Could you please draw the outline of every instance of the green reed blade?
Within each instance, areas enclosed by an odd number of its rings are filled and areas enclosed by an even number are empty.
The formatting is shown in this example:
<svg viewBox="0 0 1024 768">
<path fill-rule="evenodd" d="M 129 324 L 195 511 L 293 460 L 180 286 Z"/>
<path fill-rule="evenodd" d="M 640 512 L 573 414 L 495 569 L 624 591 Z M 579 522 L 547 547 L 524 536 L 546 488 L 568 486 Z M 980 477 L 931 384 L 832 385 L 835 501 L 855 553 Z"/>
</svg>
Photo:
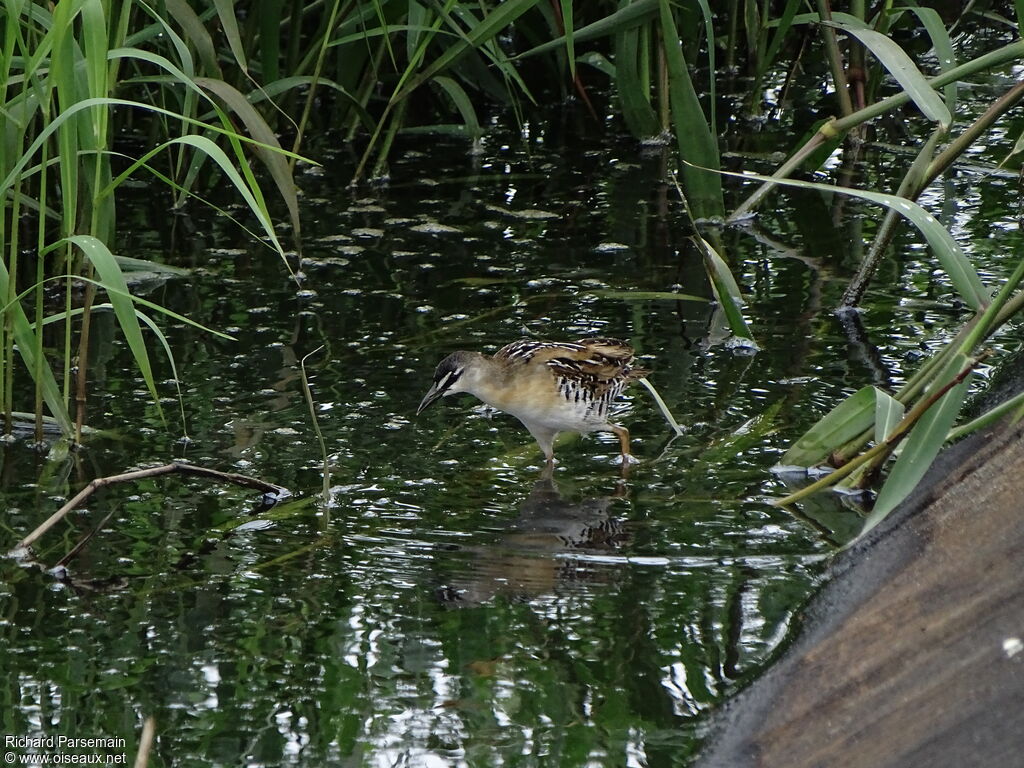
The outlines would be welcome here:
<svg viewBox="0 0 1024 768">
<path fill-rule="evenodd" d="M 9 314 L 12 333 L 20 355 L 26 367 L 32 376 L 41 375 L 41 388 L 42 396 L 52 416 L 60 425 L 62 432 L 66 435 L 73 434 L 74 428 L 64 398 L 49 365 L 36 359 L 37 346 L 34 333 L 20 302 L 4 308 L 4 314 Z M 9 289 L 9 275 L 6 263 L 0 259 L 0 296 L 7 297 Z"/>
<path fill-rule="evenodd" d="M 903 49 L 889 37 L 872 30 L 832 22 L 827 25 L 839 29 L 855 37 L 872 52 L 895 79 L 927 118 L 945 127 L 951 125 L 952 117 L 948 108 L 942 99 Z"/>
<path fill-rule="evenodd" d="M 471 100 L 463 88 L 454 79 L 444 76 L 438 76 L 433 79 L 449 96 L 464 120 L 466 134 L 474 139 L 484 135 L 481 127 Z"/>
<path fill-rule="evenodd" d="M 521 16 L 535 6 L 539 0 L 506 0 L 493 9 L 466 32 L 463 38 L 447 47 L 444 52 L 407 81 L 392 97 L 392 101 L 398 101 L 472 50 L 493 39 Z"/>
<path fill-rule="evenodd" d="M 212 38 L 203 23 L 186 0 L 162 0 L 169 15 L 180 27 L 186 38 L 194 45 L 207 74 L 221 76 L 221 71 L 217 58 L 216 50 Z"/>
<path fill-rule="evenodd" d="M 876 388 L 870 385 L 862 388 L 842 401 L 816 423 L 792 445 L 779 461 L 781 465 L 808 467 L 817 465 L 829 458 L 833 451 L 852 440 L 871 427 L 876 418 Z"/>
<path fill-rule="evenodd" d="M 757 75 L 762 77 L 773 64 L 782 44 L 792 25 L 797 11 L 803 0 L 788 0 L 779 19 L 773 24 L 775 31 L 767 47 L 758 64 Z"/>
<path fill-rule="evenodd" d="M 221 23 L 222 29 L 228 41 L 229 47 L 238 66 L 244 73 L 248 74 L 248 63 L 238 24 L 233 0 L 214 0 L 214 5 Z"/>
<path fill-rule="evenodd" d="M 946 72 L 957 66 L 956 58 L 950 36 L 937 11 L 931 8 L 912 6 L 905 9 L 918 16 L 930 38 L 942 72 Z M 943 86 L 946 106 L 951 113 L 955 113 L 956 108 L 957 90 L 956 83 L 950 83 Z"/>
<path fill-rule="evenodd" d="M 905 407 L 903 403 L 879 389 L 874 388 L 875 396 L 874 424 L 875 428 L 875 443 L 881 443 L 889 437 L 893 430 L 902 420 L 905 414 Z"/>
<path fill-rule="evenodd" d="M 753 335 L 743 317 L 741 309 L 743 302 L 738 286 L 727 264 L 710 244 L 698 235 L 692 238 L 703 253 L 705 269 L 708 275 L 716 300 L 724 313 L 729 327 L 734 336 L 741 337 L 753 341 Z"/>
<path fill-rule="evenodd" d="M 644 23 L 658 14 L 660 0 L 639 0 L 633 2 L 625 1 L 618 10 L 601 19 L 574 31 L 574 40 L 576 44 L 611 36 L 617 33 Z M 566 42 L 564 35 L 527 50 L 512 57 L 512 61 L 545 53 L 565 46 Z"/>
<path fill-rule="evenodd" d="M 720 165 L 717 140 L 712 133 L 688 71 L 668 0 L 661 0 L 661 26 L 666 62 L 669 74 L 669 90 L 672 118 L 679 154 L 683 164 L 682 172 L 687 201 L 694 216 L 698 218 L 724 217 L 724 206 L 720 176 L 709 169 L 718 169 Z"/>
<path fill-rule="evenodd" d="M 967 257 L 952 236 L 937 219 L 915 202 L 895 195 L 813 182 L 767 177 L 751 173 L 740 174 L 721 170 L 721 175 L 791 187 L 844 194 L 881 205 L 895 211 L 913 223 L 926 239 L 960 296 L 975 310 L 982 310 L 989 304 L 991 292 L 983 283 Z"/>
<path fill-rule="evenodd" d="M 242 93 L 224 81 L 204 77 L 194 79 L 197 84 L 217 95 L 242 121 L 249 135 L 264 146 L 257 147 L 257 154 L 267 167 L 278 190 L 287 207 L 296 243 L 300 242 L 301 232 L 297 190 L 292 175 L 290 166 L 275 133 Z"/>
<path fill-rule="evenodd" d="M 562 19 L 564 27 L 564 35 L 566 52 L 570 73 L 570 77 L 574 79 L 576 75 L 575 67 L 576 63 L 573 9 L 573 0 L 560 0 L 560 6 Z"/>
<path fill-rule="evenodd" d="M 614 39 L 615 87 L 624 120 L 631 133 L 637 138 L 641 139 L 657 135 L 659 128 L 659 121 L 650 101 L 650 78 L 643 76 L 646 70 L 640 58 L 650 55 L 645 46 L 641 45 L 641 29 L 634 26 L 617 32 Z"/>
<path fill-rule="evenodd" d="M 970 382 L 968 377 L 945 393 L 936 403 L 923 413 L 911 431 L 901 452 L 877 498 L 873 510 L 865 521 L 861 536 L 877 525 L 911 493 L 929 468 L 945 442 L 947 436 L 963 405 Z M 955 373 L 969 365 L 965 355 L 957 355 L 948 371 Z"/>
<path fill-rule="evenodd" d="M 136 314 L 136 310 L 121 269 L 113 255 L 104 243 L 91 235 L 73 235 L 66 239 L 78 247 L 95 268 L 99 278 L 98 284 L 104 288 L 109 287 L 108 295 L 113 306 L 120 327 L 140 373 L 153 399 L 163 421 L 163 415 L 147 349 Z"/>
</svg>

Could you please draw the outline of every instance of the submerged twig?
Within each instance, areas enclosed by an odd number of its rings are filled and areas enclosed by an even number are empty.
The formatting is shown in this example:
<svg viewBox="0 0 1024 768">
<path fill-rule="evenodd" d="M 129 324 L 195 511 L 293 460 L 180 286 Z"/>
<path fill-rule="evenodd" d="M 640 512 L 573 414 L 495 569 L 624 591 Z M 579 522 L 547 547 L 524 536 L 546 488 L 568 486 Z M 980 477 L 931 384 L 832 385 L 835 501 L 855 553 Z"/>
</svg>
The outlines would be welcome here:
<svg viewBox="0 0 1024 768">
<path fill-rule="evenodd" d="M 109 485 L 135 481 L 140 479 L 176 473 L 200 476 L 255 489 L 280 499 L 292 495 L 286 488 L 255 478 L 235 473 L 229 473 L 181 462 L 173 462 L 169 464 L 132 471 L 116 475 L 94 479 L 70 500 L 16 545 L 15 549 L 24 549 L 30 546 L 71 511 L 80 505 L 96 491 Z"/>
<path fill-rule="evenodd" d="M 321 346 L 304 356 L 300 361 L 301 379 L 303 392 L 307 405 L 315 434 L 317 438 L 321 453 L 322 469 L 322 490 L 323 504 L 330 505 L 330 468 L 325 441 L 317 418 L 316 407 L 306 370 L 305 363 L 308 358 L 320 352 L 325 346 Z"/>
</svg>

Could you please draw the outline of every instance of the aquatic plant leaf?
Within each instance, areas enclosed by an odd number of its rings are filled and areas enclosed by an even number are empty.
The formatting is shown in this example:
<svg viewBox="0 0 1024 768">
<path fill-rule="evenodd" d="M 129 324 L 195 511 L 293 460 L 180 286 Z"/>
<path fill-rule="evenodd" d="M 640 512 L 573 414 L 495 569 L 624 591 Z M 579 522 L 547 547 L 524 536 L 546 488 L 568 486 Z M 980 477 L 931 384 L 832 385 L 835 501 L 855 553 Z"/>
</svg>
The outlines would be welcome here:
<svg viewBox="0 0 1024 768">
<path fill-rule="evenodd" d="M 221 71 L 217 58 L 216 50 L 211 37 L 205 26 L 186 0 L 164 0 L 164 4 L 173 20 L 178 24 L 188 40 L 195 46 L 204 67 L 208 74 L 221 76 Z"/>
<path fill-rule="evenodd" d="M 670 5 L 669 0 L 661 0 L 660 15 L 666 65 L 669 76 L 669 91 L 672 119 L 680 158 L 684 164 L 682 169 L 686 198 L 692 213 L 699 218 L 724 218 L 724 205 L 720 176 L 706 169 L 716 170 L 721 167 L 716 136 L 712 132 L 688 72 Z"/>
<path fill-rule="evenodd" d="M 392 97 L 391 102 L 398 102 L 421 85 L 452 64 L 462 56 L 491 40 L 539 2 L 539 0 L 507 0 L 494 8 L 474 25 L 457 41 L 446 47 L 444 52 L 407 81 Z M 510 77 L 519 78 L 513 67 L 505 71 Z M 528 93 L 523 83 L 524 92 Z"/>
<path fill-rule="evenodd" d="M 566 53 L 570 70 L 570 77 L 574 79 L 576 75 L 575 68 L 576 61 L 574 33 L 573 0 L 560 0 L 560 5 L 562 21 L 564 26 L 564 34 Z"/>
<path fill-rule="evenodd" d="M 980 429 L 987 427 L 1005 416 L 1009 416 L 1012 423 L 1020 419 L 1020 410 L 1024 405 L 1024 391 L 1014 396 L 976 417 L 969 422 L 951 429 L 946 438 L 946 442 L 952 442 Z"/>
<path fill-rule="evenodd" d="M 796 13 L 802 3 L 802 0 L 788 0 L 780 17 L 768 26 L 774 26 L 776 29 L 758 65 L 758 74 L 762 76 L 774 62 L 784 40 L 795 19 Z"/>
<path fill-rule="evenodd" d="M 917 6 L 911 6 L 904 9 L 917 15 L 928 34 L 930 38 L 942 72 L 946 72 L 956 67 L 956 59 L 952 43 L 948 32 L 943 23 L 936 9 Z M 956 83 L 950 83 L 944 86 L 944 92 L 946 106 L 951 113 L 955 112 L 956 106 L 957 88 Z"/>
<path fill-rule="evenodd" d="M 641 139 L 656 135 L 660 128 L 658 118 L 650 102 L 650 78 L 640 63 L 648 60 L 649 52 L 642 43 L 641 30 L 635 26 L 616 32 L 614 47 L 615 75 L 615 89 L 624 120 L 631 133 L 637 138 Z"/>
<path fill-rule="evenodd" d="M 36 383 L 41 387 L 43 399 L 52 416 L 59 425 L 64 435 L 74 434 L 74 428 L 64 398 L 48 363 L 44 360 L 40 361 L 36 354 L 37 346 L 35 334 L 20 302 L 16 301 L 10 305 L 4 307 L 0 315 L 10 314 L 10 323 L 17 349 L 21 358 L 34 381 L 38 372 L 42 379 Z M 0 258 L 0 296 L 8 297 L 9 293 L 9 274 L 6 262 Z"/>
<path fill-rule="evenodd" d="M 866 29 L 870 28 L 863 20 L 851 14 L 832 10 L 831 13 L 831 18 L 833 22 L 840 23 L 844 27 Z M 820 15 L 816 12 L 806 13 L 796 15 L 792 20 L 793 25 L 817 24 L 822 23 Z M 777 22 L 772 22 L 767 26 L 774 26 Z"/>
<path fill-rule="evenodd" d="M 644 23 L 658 13 L 660 0 L 638 0 L 634 2 L 627 2 L 616 11 L 603 18 L 574 31 L 574 41 L 580 43 L 609 36 Z M 527 50 L 513 57 L 513 61 L 547 52 L 564 46 L 566 43 L 564 35 Z"/>
<path fill-rule="evenodd" d="M 276 135 L 263 118 L 243 94 L 229 84 L 219 80 L 203 77 L 195 79 L 196 84 L 218 96 L 243 122 L 250 136 L 260 142 L 256 147 L 257 154 L 267 167 L 276 186 L 287 207 L 296 242 L 301 239 L 301 227 L 296 186 L 288 163 Z"/>
<path fill-rule="evenodd" d="M 926 117 L 946 128 L 951 124 L 952 118 L 949 109 L 918 68 L 902 48 L 889 37 L 873 30 L 855 27 L 831 21 L 828 26 L 833 26 L 855 37 L 867 47 L 897 81 Z"/>
<path fill-rule="evenodd" d="M 875 409 L 874 413 L 875 435 L 875 443 L 881 443 L 889 436 L 893 429 L 903 418 L 905 410 L 905 405 L 880 389 L 874 388 L 875 394 Z"/>
<path fill-rule="evenodd" d="M 945 442 L 948 433 L 962 408 L 970 382 L 969 375 L 964 380 L 950 389 L 923 414 L 911 431 L 903 448 L 877 498 L 874 508 L 866 520 L 861 532 L 862 536 L 877 525 L 911 493 L 929 468 Z M 958 353 L 949 369 L 962 369 L 968 365 L 967 357 Z M 932 386 L 939 386 L 940 379 Z"/>
<path fill-rule="evenodd" d="M 122 256 L 114 256 L 123 271 L 132 271 L 149 272 L 168 275 L 181 276 L 188 275 L 191 271 L 186 268 L 177 267 L 146 259 Z"/>
<path fill-rule="evenodd" d="M 724 313 L 731 332 L 736 336 L 753 341 L 753 336 L 744 319 L 740 308 L 743 303 L 739 288 L 727 264 L 709 243 L 700 236 L 693 238 L 704 255 L 704 264 L 717 301 Z"/>
<path fill-rule="evenodd" d="M 587 290 L 586 293 L 600 298 L 617 299 L 628 301 L 678 301 L 709 302 L 707 298 L 689 294 L 660 291 L 627 291 L 599 289 L 595 290 Z"/>
<path fill-rule="evenodd" d="M 916 203 L 900 196 L 814 182 L 764 176 L 757 174 L 720 171 L 721 174 L 775 185 L 839 193 L 859 198 L 882 205 L 895 211 L 911 221 L 924 236 L 961 297 L 975 310 L 983 310 L 990 302 L 991 292 L 983 283 L 959 245 L 937 219 Z"/>
<path fill-rule="evenodd" d="M 77 246 L 93 265 L 99 278 L 99 283 L 112 289 L 108 294 L 120 327 L 140 373 L 162 418 L 163 415 L 146 345 L 144 341 L 133 301 L 123 274 L 116 260 L 105 244 L 95 237 L 88 235 L 72 235 L 66 240 Z"/>
<path fill-rule="evenodd" d="M 296 76 L 282 78 L 267 84 L 257 91 L 246 95 L 249 102 L 254 105 L 288 90 L 314 85 L 318 88 L 327 87 L 341 94 L 348 102 L 347 107 L 351 109 L 368 131 L 372 131 L 375 126 L 373 118 L 361 103 L 359 99 L 337 82 L 325 77 Z"/>
<path fill-rule="evenodd" d="M 247 60 L 239 29 L 233 0 L 213 0 L 224 33 L 236 62 L 242 71 L 248 74 Z"/>
<path fill-rule="evenodd" d="M 834 450 L 852 440 L 870 428 L 875 420 L 877 396 L 875 387 L 869 385 L 864 387 L 842 401 L 798 439 L 783 456 L 780 461 L 781 465 L 807 467 L 814 466 L 826 460 Z"/>
<path fill-rule="evenodd" d="M 454 80 L 448 77 L 439 75 L 432 80 L 445 90 L 460 113 L 465 123 L 464 128 L 467 135 L 473 138 L 477 138 L 483 135 L 483 131 L 481 127 L 471 100 L 463 88 Z"/>
</svg>

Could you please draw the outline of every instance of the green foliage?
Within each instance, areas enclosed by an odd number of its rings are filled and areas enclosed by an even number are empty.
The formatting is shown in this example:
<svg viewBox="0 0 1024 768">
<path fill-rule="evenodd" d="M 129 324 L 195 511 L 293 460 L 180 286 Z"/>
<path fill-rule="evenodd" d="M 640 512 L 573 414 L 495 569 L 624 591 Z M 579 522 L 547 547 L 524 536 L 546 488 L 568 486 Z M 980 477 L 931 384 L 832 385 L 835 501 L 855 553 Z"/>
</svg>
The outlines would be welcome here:
<svg viewBox="0 0 1024 768">
<path fill-rule="evenodd" d="M 113 3 L 108 0 L 70 0 L 48 7 L 9 0 L 0 7 L 5 32 L 0 57 L 3 79 L 3 134 L 0 143 L 0 233 L 4 251 L 0 272 L 0 291 L 6 297 L 0 334 L 0 395 L 6 431 L 11 429 L 14 403 L 32 396 L 21 384 L 25 373 L 34 384 L 37 437 L 41 439 L 47 409 L 64 434 L 82 436 L 88 377 L 90 317 L 98 291 L 106 293 L 139 372 L 159 409 L 160 396 L 142 328 L 148 326 L 169 358 L 170 347 L 156 325 L 138 308 L 144 301 L 131 295 L 115 245 L 117 227 L 115 199 L 120 185 L 143 167 L 167 185 L 169 207 L 176 197 L 197 196 L 198 171 L 210 158 L 238 190 L 272 246 L 283 256 L 268 206 L 244 148 L 248 144 L 266 165 L 298 231 L 297 199 L 282 148 L 265 120 L 237 90 L 217 77 L 197 77 L 194 52 L 172 23 L 175 18 L 209 73 L 219 74 L 216 49 L 201 19 L 183 2 L 166 3 L 167 19 L 143 2 Z M 116 148 L 117 127 L 141 113 L 166 132 L 166 140 L 115 175 L 114 165 L 123 166 Z M 217 6 L 235 56 L 242 54 L 241 40 L 229 2 Z M 30 243 L 34 246 L 33 282 L 22 290 L 26 270 L 17 257 Z M 44 286 L 55 279 L 64 284 L 63 307 L 44 294 Z M 58 318 L 62 332 L 54 354 L 48 346 Z M 238 132 L 229 113 L 244 123 L 247 134 Z M 78 365 L 72 376 L 73 347 L 77 343 Z M 218 137 L 231 149 L 228 154 L 211 137 Z"/>
<path fill-rule="evenodd" d="M 862 2 L 834 14 L 828 2 L 745 2 L 722 6 L 702 0 L 608 0 L 585 4 L 531 0 L 426 3 L 416 0 L 296 2 L 240 0 L 164 0 L 160 3 L 65 0 L 52 6 L 5 0 L 0 70 L 6 119 L 0 144 L 0 237 L 6 250 L 0 278 L 7 318 L 0 332 L 0 405 L 8 414 L 26 395 L 20 381 L 26 372 L 33 385 L 40 432 L 45 408 L 66 433 L 80 426 L 87 377 L 89 314 L 98 293 L 106 292 L 141 374 L 155 399 L 159 393 L 142 334 L 153 324 L 140 319 L 139 297 L 129 297 L 116 250 L 116 196 L 121 183 L 144 170 L 162 183 L 176 206 L 204 196 L 200 180 L 211 170 L 243 199 L 258 236 L 284 257 L 272 214 L 274 200 L 282 201 L 297 246 L 302 227 L 291 171 L 308 130 L 332 130 L 356 144 L 352 183 L 387 174 L 389 154 L 402 133 L 442 132 L 481 142 L 495 110 L 511 120 L 537 119 L 538 111 L 575 93 L 595 114 L 614 112 L 636 141 L 673 148 L 687 219 L 726 324 L 734 336 L 751 338 L 722 239 L 706 228 L 727 215 L 721 132 L 730 128 L 716 116 L 720 61 L 751 76 L 746 102 L 757 113 L 765 84 L 797 76 L 805 49 L 828 60 L 835 118 L 818 123 L 772 176 L 756 177 L 763 185 L 731 213 L 732 221 L 751 213 L 779 186 L 796 186 L 851 195 L 886 207 L 888 214 L 865 263 L 846 295 L 851 306 L 859 301 L 901 220 L 913 224 L 964 302 L 975 312 L 972 328 L 930 362 L 897 394 L 864 387 L 787 454 L 787 462 L 814 463 L 832 455 L 846 461 L 873 440 L 877 449 L 846 482 L 869 482 L 883 467 L 893 435 L 938 417 L 927 441 L 929 452 L 956 398 L 943 396 L 932 417 L 915 410 L 946 385 L 956 355 L 975 360 L 984 338 L 1018 311 L 1017 280 L 1004 284 L 996 301 L 952 236 L 916 199 L 939 174 L 983 139 L 995 120 L 1024 97 L 1024 89 L 1012 90 L 943 149 L 941 145 L 956 121 L 956 82 L 1024 57 L 1024 43 L 1016 42 L 957 64 L 952 30 L 933 9 L 880 4 L 869 17 Z M 918 146 L 897 190 L 856 189 L 788 179 L 795 171 L 815 169 L 870 121 L 911 101 L 935 127 Z M 140 156 L 121 161 L 115 137 L 130 120 L 147 120 L 159 138 Z M 937 73 L 930 73 L 907 41 L 929 39 L 937 57 Z M 49 306 L 42 287 L 59 275 L 64 285 L 63 306 Z M 63 319 L 62 339 L 43 339 L 58 327 L 46 317 Z M 28 269 L 17 256 L 29 246 L 37 256 Z M 269 201 L 258 179 L 264 171 L 275 194 Z M 75 343 L 81 364 L 72 376 Z"/>
</svg>

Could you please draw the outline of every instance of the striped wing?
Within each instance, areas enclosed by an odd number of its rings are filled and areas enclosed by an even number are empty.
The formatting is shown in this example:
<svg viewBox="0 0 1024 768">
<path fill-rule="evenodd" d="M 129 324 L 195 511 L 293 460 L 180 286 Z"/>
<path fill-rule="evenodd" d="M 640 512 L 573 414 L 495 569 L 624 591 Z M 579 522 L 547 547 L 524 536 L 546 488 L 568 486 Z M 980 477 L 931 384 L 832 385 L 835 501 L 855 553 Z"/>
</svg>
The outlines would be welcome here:
<svg viewBox="0 0 1024 768">
<path fill-rule="evenodd" d="M 633 349 L 623 341 L 609 338 L 588 338 L 573 342 L 555 342 L 524 340 L 511 343 L 497 352 L 494 357 L 514 363 L 547 364 L 558 377 L 588 379 L 597 384 L 619 379 L 636 378 L 647 372 L 630 368 L 634 355 Z"/>
</svg>

